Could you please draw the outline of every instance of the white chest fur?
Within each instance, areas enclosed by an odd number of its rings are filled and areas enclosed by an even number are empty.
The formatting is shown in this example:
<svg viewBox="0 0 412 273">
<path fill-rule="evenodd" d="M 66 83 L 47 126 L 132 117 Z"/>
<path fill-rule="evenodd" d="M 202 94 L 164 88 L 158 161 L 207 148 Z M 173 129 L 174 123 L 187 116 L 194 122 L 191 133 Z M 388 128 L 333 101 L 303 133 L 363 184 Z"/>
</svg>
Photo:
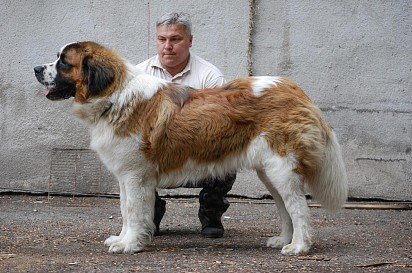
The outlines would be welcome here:
<svg viewBox="0 0 412 273">
<path fill-rule="evenodd" d="M 141 165 L 146 165 L 145 162 L 144 157 L 140 151 L 139 148 L 141 142 L 141 138 L 139 136 L 135 136 L 126 138 L 121 138 L 115 135 L 112 128 L 104 122 L 100 122 L 91 129 L 91 142 L 90 147 L 98 153 L 103 162 L 110 171 L 116 175 L 120 175 L 124 173 L 132 172 L 144 166 Z"/>
</svg>

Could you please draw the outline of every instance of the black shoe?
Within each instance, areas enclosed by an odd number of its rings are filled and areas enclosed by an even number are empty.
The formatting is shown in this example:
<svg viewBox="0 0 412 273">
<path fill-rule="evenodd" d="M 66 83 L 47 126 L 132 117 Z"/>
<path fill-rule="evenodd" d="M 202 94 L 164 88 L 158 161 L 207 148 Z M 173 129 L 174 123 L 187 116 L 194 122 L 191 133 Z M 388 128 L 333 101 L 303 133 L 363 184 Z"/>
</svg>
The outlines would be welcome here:
<svg viewBox="0 0 412 273">
<path fill-rule="evenodd" d="M 206 237 L 207 238 L 219 238 L 223 237 L 224 233 L 224 228 L 212 227 L 204 227 L 201 232 L 202 236 Z"/>
<path fill-rule="evenodd" d="M 200 204 L 198 217 L 199 217 L 200 222 L 202 225 L 202 231 L 201 233 L 204 237 L 209 238 L 219 238 L 223 237 L 223 232 L 224 234 L 225 230 L 223 227 L 222 220 L 222 216 L 224 212 L 224 211 L 220 210 L 206 209 L 205 208 L 204 204 Z"/>
<path fill-rule="evenodd" d="M 156 227 L 155 231 L 154 236 L 159 236 L 160 234 L 160 223 L 166 211 L 166 201 L 162 200 L 156 192 L 155 208 L 154 219 L 154 223 Z"/>
<path fill-rule="evenodd" d="M 224 233 L 224 228 L 221 220 L 223 213 L 229 208 L 229 204 L 226 198 L 221 195 L 214 192 L 209 192 L 201 191 L 199 198 L 200 207 L 199 208 L 198 216 L 202 226 L 201 234 L 205 237 L 210 238 L 219 238 L 223 237 Z"/>
<path fill-rule="evenodd" d="M 202 226 L 201 234 L 205 237 L 208 238 L 219 238 L 223 237 L 224 233 L 224 228 L 222 223 L 221 220 L 223 213 L 222 211 L 206 210 L 205 211 L 204 206 L 200 205 L 198 216 Z"/>
</svg>

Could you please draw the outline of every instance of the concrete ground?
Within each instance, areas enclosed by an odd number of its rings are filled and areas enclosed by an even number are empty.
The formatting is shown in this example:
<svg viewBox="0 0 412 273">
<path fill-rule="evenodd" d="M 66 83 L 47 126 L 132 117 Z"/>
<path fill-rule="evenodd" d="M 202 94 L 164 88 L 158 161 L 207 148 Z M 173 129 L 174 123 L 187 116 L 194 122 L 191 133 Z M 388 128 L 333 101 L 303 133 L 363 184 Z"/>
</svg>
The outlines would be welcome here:
<svg viewBox="0 0 412 273">
<path fill-rule="evenodd" d="M 79 197 L 54 197 L 26 195 L 0 195 L 0 272 L 215 272 L 412 272 L 412 212 L 408 203 L 405 210 L 371 209 L 346 209 L 330 214 L 320 208 L 311 207 L 314 245 L 309 255 L 295 257 L 283 256 L 278 249 L 266 248 L 265 243 L 267 238 L 279 232 L 279 220 L 273 202 L 269 200 L 230 199 L 231 206 L 224 216 L 225 236 L 219 239 L 208 239 L 200 236 L 197 215 L 198 204 L 196 199 L 167 198 L 167 211 L 161 225 L 162 235 L 154 238 L 153 242 L 144 252 L 135 254 L 109 254 L 102 242 L 110 235 L 120 231 L 121 223 L 119 208 L 119 200 L 115 198 Z"/>
</svg>

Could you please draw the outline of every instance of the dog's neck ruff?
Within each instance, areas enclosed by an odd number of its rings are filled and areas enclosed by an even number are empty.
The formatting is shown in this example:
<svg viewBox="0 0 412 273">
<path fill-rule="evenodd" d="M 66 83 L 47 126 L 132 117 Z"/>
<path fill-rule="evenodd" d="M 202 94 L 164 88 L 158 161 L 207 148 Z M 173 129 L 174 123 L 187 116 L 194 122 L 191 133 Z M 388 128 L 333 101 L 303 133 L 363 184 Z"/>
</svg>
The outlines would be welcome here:
<svg viewBox="0 0 412 273">
<path fill-rule="evenodd" d="M 136 105 L 144 103 L 148 101 L 161 89 L 168 83 L 163 80 L 150 75 L 146 74 L 139 69 L 129 64 L 127 64 L 126 76 L 124 81 L 117 90 L 116 90 L 110 95 L 106 97 L 90 100 L 89 102 L 82 104 L 76 102 L 73 104 L 75 113 L 80 119 L 86 121 L 89 125 L 94 125 L 101 121 L 105 121 L 112 124 L 116 123 L 120 123 L 130 118 L 136 110 Z"/>
<path fill-rule="evenodd" d="M 113 104 L 114 103 L 110 103 L 106 109 L 104 110 L 100 116 L 100 118 L 104 117 L 110 110 L 112 108 Z"/>
</svg>

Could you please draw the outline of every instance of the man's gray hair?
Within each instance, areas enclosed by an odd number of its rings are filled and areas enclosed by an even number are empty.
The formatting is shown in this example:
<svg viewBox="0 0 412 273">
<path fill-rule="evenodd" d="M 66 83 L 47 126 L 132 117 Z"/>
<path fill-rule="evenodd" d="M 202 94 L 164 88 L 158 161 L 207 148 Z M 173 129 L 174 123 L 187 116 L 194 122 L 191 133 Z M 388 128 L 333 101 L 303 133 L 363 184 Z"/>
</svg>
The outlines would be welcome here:
<svg viewBox="0 0 412 273">
<path fill-rule="evenodd" d="M 191 36 L 192 26 L 192 25 L 189 14 L 181 12 L 180 13 L 174 12 L 170 13 L 167 13 L 163 15 L 158 19 L 156 23 L 156 27 L 158 27 L 164 25 L 173 25 L 177 24 L 179 25 L 183 25 L 185 29 L 187 35 Z"/>
</svg>

